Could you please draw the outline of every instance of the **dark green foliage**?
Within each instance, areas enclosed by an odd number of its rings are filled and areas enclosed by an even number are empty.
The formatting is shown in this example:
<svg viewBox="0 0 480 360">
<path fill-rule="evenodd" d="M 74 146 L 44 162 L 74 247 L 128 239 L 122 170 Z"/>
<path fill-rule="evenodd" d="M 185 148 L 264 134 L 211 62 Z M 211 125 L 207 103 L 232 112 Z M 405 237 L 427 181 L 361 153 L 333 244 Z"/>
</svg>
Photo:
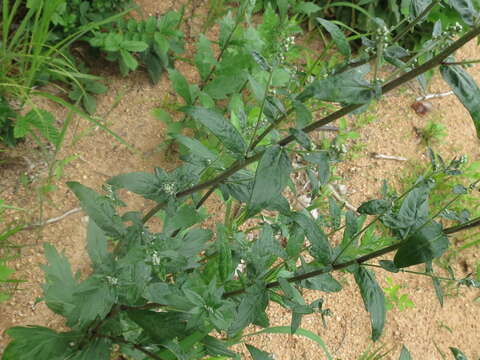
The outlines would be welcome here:
<svg viewBox="0 0 480 360">
<path fill-rule="evenodd" d="M 18 142 L 17 137 L 14 136 L 14 122 L 17 118 L 17 114 L 11 108 L 7 101 L 4 97 L 0 95 L 0 142 L 8 146 L 13 146 Z"/>
<path fill-rule="evenodd" d="M 370 313 L 372 328 L 372 338 L 374 341 L 379 339 L 383 330 L 386 316 L 385 297 L 381 288 L 376 281 L 375 276 L 371 271 L 360 266 L 354 272 L 355 280 L 359 288 L 366 310 Z"/>
<path fill-rule="evenodd" d="M 477 84 L 467 72 L 457 65 L 450 65 L 448 66 L 441 66 L 440 71 L 444 79 L 450 86 L 455 94 L 469 112 L 473 120 L 477 133 L 477 137 L 480 137 L 480 90 Z"/>
</svg>

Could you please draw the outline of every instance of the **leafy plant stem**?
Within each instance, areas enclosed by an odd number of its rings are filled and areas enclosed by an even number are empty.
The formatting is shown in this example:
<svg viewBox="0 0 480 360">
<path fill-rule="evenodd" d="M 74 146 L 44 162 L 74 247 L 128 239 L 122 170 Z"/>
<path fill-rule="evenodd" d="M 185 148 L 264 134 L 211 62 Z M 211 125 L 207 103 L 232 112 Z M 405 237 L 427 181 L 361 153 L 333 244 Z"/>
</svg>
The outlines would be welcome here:
<svg viewBox="0 0 480 360">
<path fill-rule="evenodd" d="M 256 146 L 257 142 L 254 141 L 258 128 L 260 124 L 264 109 L 269 89 L 270 84 L 273 76 L 273 72 L 274 68 L 270 69 L 269 76 L 266 84 L 265 91 L 259 113 L 251 139 L 250 143 L 247 149 L 247 154 Z"/>
<path fill-rule="evenodd" d="M 468 229 L 475 227 L 480 226 L 480 217 L 477 217 L 463 224 L 462 224 L 445 229 L 444 228 L 444 233 L 448 235 L 451 234 Z"/>
<path fill-rule="evenodd" d="M 467 60 L 455 62 L 443 62 L 440 64 L 446 66 L 459 65 L 461 66 L 466 65 L 480 63 L 480 59 L 475 59 L 477 60 Z"/>
<path fill-rule="evenodd" d="M 452 278 L 448 278 L 434 275 L 430 273 L 425 272 L 421 272 L 410 270 L 402 269 L 398 269 L 398 271 L 404 273 L 408 273 L 425 276 L 436 279 L 444 281 L 452 281 L 459 282 L 462 280 L 460 279 Z M 383 268 L 382 266 L 375 264 L 364 263 L 361 265 L 366 266 L 378 268 Z"/>
<path fill-rule="evenodd" d="M 385 84 L 381 89 L 383 94 L 387 93 L 407 82 L 415 78 L 419 75 L 441 64 L 443 60 L 480 34 L 480 25 L 475 27 L 431 59 L 418 67 Z M 219 184 L 238 171 L 261 158 L 264 152 L 259 152 L 254 155 L 235 162 L 225 171 L 214 178 L 192 187 L 176 194 L 177 198 L 189 195 L 212 186 L 216 188 Z M 353 104 L 344 107 L 313 123 L 303 128 L 302 131 L 309 133 L 342 117 L 363 106 L 362 104 Z M 141 220 L 145 223 L 159 211 L 164 205 L 159 203 L 153 208 Z M 281 146 L 284 146 L 295 140 L 294 135 L 290 135 L 276 143 Z M 259 137 L 268 135 L 267 130 L 272 130 L 275 124 L 271 124 Z M 279 119 L 283 119 L 288 113 Z"/>
<path fill-rule="evenodd" d="M 333 264 L 324 268 L 299 275 L 287 279 L 288 282 L 296 282 L 308 279 L 320 275 L 334 271 L 341 270 L 355 264 L 360 265 L 370 260 L 387 254 L 396 250 L 402 246 L 404 242 L 400 242 L 359 257 L 355 259 L 338 264 Z M 469 227 L 460 228 L 456 226 L 442 230 L 445 234 L 449 234 L 467 229 L 476 226 L 480 226 L 480 216 L 470 222 Z M 244 288 L 225 293 L 222 297 L 229 298 L 243 293 L 247 290 Z M 278 281 L 267 283 L 266 288 L 268 289 L 280 286 Z M 446 280 L 452 280 L 451 278 Z"/>
</svg>

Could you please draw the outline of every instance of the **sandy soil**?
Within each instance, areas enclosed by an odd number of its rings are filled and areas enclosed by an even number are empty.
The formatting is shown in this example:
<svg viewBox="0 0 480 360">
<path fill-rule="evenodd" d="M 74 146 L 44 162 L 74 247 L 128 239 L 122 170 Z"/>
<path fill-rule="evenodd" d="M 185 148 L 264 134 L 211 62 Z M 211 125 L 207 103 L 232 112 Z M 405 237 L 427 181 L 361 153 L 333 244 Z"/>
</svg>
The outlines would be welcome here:
<svg viewBox="0 0 480 360">
<path fill-rule="evenodd" d="M 370 322 L 353 279 L 347 274 L 339 273 L 334 275 L 344 286 L 344 291 L 334 294 L 306 291 L 306 298 L 311 301 L 321 296 L 333 315 L 327 319 L 327 328 L 323 327 L 321 319 L 317 315 L 305 316 L 301 326 L 321 336 L 337 359 L 357 359 L 365 350 L 384 344 L 385 350 L 394 349 L 385 359 L 397 359 L 402 344 L 408 347 L 415 359 L 441 359 L 435 344 L 445 353 L 450 345 L 462 349 L 470 360 L 480 358 L 479 303 L 473 300 L 480 295 L 479 290 L 463 289 L 458 295 L 447 297 L 443 309 L 438 303 L 429 279 L 406 275 L 395 275 L 394 281 L 406 287 L 401 291 L 408 294 L 416 307 L 403 311 L 393 310 L 388 313 L 386 329 L 379 345 L 370 342 Z M 65 185 L 66 181 L 74 180 L 97 189 L 109 176 L 132 171 L 150 171 L 155 167 L 174 168 L 178 163 L 174 156 L 167 156 L 158 150 L 164 139 L 164 125 L 150 113 L 175 98 L 165 77 L 156 85 L 151 85 L 145 73 L 137 72 L 125 79 L 101 66 L 98 73 L 106 77 L 109 88 L 108 94 L 98 98 L 98 114 L 108 114 L 105 119 L 110 128 L 136 149 L 132 151 L 120 144 L 103 131 L 80 119 L 71 127 L 59 158 L 75 155 L 76 159 L 66 165 L 63 176 L 54 183 L 56 189 L 43 196 L 43 219 L 52 218 L 78 206 L 76 199 Z M 413 84 L 384 98 L 373 111 L 376 121 L 358 130 L 366 147 L 359 151 L 356 159 L 341 164 L 338 169 L 342 184 L 346 185 L 348 201 L 356 206 L 376 195 L 383 179 L 389 179 L 394 183 L 398 182 L 398 174 L 410 170 L 410 160 L 425 159 L 425 146 L 420 144 L 414 128 L 423 127 L 430 118 L 447 126 L 448 137 L 436 149 L 448 158 L 454 155 L 468 154 L 471 160 L 480 160 L 480 148 L 470 116 L 453 96 L 432 100 L 433 108 L 424 118 L 417 115 L 409 106 L 419 94 Z M 66 253 L 74 269 L 88 274 L 89 266 L 85 251 L 86 218 L 82 212 L 39 230 L 21 232 L 12 239 L 21 246 L 18 259 L 9 263 L 17 270 L 16 277 L 26 281 L 9 301 L 0 305 L 0 332 L 14 325 L 34 324 L 62 328 L 62 322 L 41 303 L 34 305 L 35 299 L 41 296 L 42 271 L 38 266 L 44 262 L 42 243 L 49 242 Z M 27 213 L 14 215 L 27 217 L 31 221 L 38 221 L 39 201 L 34 189 L 38 189 L 48 169 L 38 150 L 32 150 L 33 145 L 28 142 L 7 155 L 12 160 L 0 167 L 0 195 L 7 203 L 30 209 Z M 275 355 L 275 359 L 323 359 L 320 348 L 308 340 L 297 336 L 263 335 L 249 339 L 252 344 Z M 477 249 L 462 252 L 454 265 L 458 276 L 465 276 L 472 271 L 480 260 Z M 178 2 L 143 0 L 137 1 L 146 15 L 161 13 L 173 7 L 178 7 Z M 200 1 L 188 14 L 189 36 L 195 37 L 205 11 Z M 289 325 L 290 314 L 273 304 L 269 309 L 272 325 Z M 132 208 L 145 212 L 152 205 L 147 201 L 127 194 L 125 199 Z M 370 152 L 406 157 L 409 161 L 405 162 L 371 159 Z M 462 51 L 462 57 L 471 59 L 478 58 L 479 49 L 472 43 Z M 430 87 L 431 92 L 448 91 L 447 85 L 437 78 Z M 189 66 L 179 63 L 178 69 L 193 81 L 197 76 Z M 59 123 L 65 120 L 65 111 L 52 105 L 47 105 L 57 116 Z M 20 175 L 26 173 L 33 181 L 27 188 L 19 183 Z M 211 210 L 219 213 L 223 206 L 213 199 L 208 205 Z M 480 82 L 480 65 L 468 70 Z M 6 335 L 0 334 L 0 352 L 8 340 Z M 380 283 L 386 287 L 385 274 L 379 273 Z"/>
</svg>

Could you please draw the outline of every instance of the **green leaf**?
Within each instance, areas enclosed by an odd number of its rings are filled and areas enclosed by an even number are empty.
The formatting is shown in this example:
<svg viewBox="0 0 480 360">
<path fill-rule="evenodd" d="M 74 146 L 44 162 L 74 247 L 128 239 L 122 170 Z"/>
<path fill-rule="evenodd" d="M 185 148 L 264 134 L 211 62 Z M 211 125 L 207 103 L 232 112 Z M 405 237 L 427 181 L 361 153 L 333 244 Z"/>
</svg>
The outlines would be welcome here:
<svg viewBox="0 0 480 360">
<path fill-rule="evenodd" d="M 14 270 L 0 263 L 0 282 L 8 280 L 11 275 L 15 272 Z"/>
<path fill-rule="evenodd" d="M 260 283 L 258 283 L 247 288 L 245 293 L 242 298 L 238 307 L 237 313 L 228 332 L 232 336 L 236 334 L 253 322 L 259 315 L 263 314 L 268 303 L 268 293 L 264 285 Z"/>
<path fill-rule="evenodd" d="M 399 359 L 400 360 L 411 360 L 411 356 L 409 351 L 403 344 L 401 352 Z"/>
<path fill-rule="evenodd" d="M 392 205 L 391 202 L 383 199 L 375 199 L 363 203 L 357 210 L 357 212 L 361 214 L 376 215 L 380 215 L 385 213 L 389 210 L 390 210 Z"/>
<path fill-rule="evenodd" d="M 379 263 L 380 266 L 387 271 L 394 273 L 398 273 L 399 271 L 399 270 L 395 265 L 393 261 L 389 260 L 380 260 Z"/>
<path fill-rule="evenodd" d="M 88 224 L 87 233 L 87 250 L 90 258 L 92 262 L 93 267 L 99 269 L 107 269 L 113 266 L 113 258 L 107 250 L 107 238 L 102 230 L 98 226 L 94 221 L 90 220 Z"/>
<path fill-rule="evenodd" d="M 228 347 L 225 341 L 220 340 L 214 337 L 207 335 L 202 341 L 202 343 L 205 347 L 208 354 L 212 356 L 224 356 L 228 357 L 235 358 L 239 355 L 238 354 L 228 349 Z"/>
<path fill-rule="evenodd" d="M 304 155 L 303 159 L 318 166 L 318 174 L 321 186 L 328 184 L 329 179 L 330 175 L 329 156 L 327 151 L 318 151 L 316 152 L 308 153 Z"/>
<path fill-rule="evenodd" d="M 449 349 L 450 349 L 455 359 L 456 360 L 468 360 L 464 353 L 460 350 L 459 349 L 454 347 L 450 347 Z"/>
<path fill-rule="evenodd" d="M 46 243 L 44 246 L 44 252 L 47 260 L 47 264 L 41 266 L 45 274 L 45 282 L 42 286 L 46 305 L 53 311 L 58 314 L 68 317 L 74 307 L 73 302 L 73 295 L 76 289 L 77 284 L 73 276 L 70 265 L 67 258 L 62 254 L 61 256 L 52 245 Z"/>
<path fill-rule="evenodd" d="M 371 84 L 362 78 L 370 67 L 368 65 L 364 65 L 327 78 L 313 81 L 304 91 L 297 96 L 296 100 L 303 102 L 313 97 L 319 100 L 332 102 L 336 102 L 348 104 L 365 104 L 370 102 L 375 96 L 375 91 Z"/>
<path fill-rule="evenodd" d="M 207 85 L 204 90 L 208 94 L 214 99 L 220 100 L 221 99 L 226 99 L 230 94 L 238 92 L 246 81 L 247 77 L 246 72 L 241 71 L 231 75 L 219 75 L 214 77 Z"/>
<path fill-rule="evenodd" d="M 175 213 L 165 217 L 164 224 L 164 232 L 168 234 L 173 232 L 178 229 L 185 228 L 189 227 L 202 221 L 204 218 L 194 206 L 188 204 L 184 204 L 177 209 Z"/>
<path fill-rule="evenodd" d="M 153 84 L 157 84 L 160 80 L 162 74 L 164 70 L 164 68 L 163 64 L 161 60 L 154 52 L 148 51 L 142 55 L 142 59 L 145 64 L 148 73 L 151 80 Z"/>
<path fill-rule="evenodd" d="M 129 52 L 140 52 L 144 51 L 148 48 L 148 44 L 142 41 L 126 40 L 124 40 L 121 45 L 121 47 L 125 50 Z"/>
<path fill-rule="evenodd" d="M 119 238 L 125 234 L 126 230 L 120 217 L 116 213 L 115 209 L 110 200 L 103 197 L 98 194 L 93 190 L 77 182 L 67 182 L 67 186 L 72 190 L 80 201 L 80 204 L 82 208 L 95 223 L 108 235 Z"/>
<path fill-rule="evenodd" d="M 258 349 L 252 345 L 246 344 L 246 346 L 251 355 L 253 360 L 273 360 L 274 358 L 268 353 Z"/>
<path fill-rule="evenodd" d="M 443 307 L 444 293 L 440 281 L 437 277 L 433 276 L 432 281 L 434 288 L 436 296 L 441 306 L 442 307 Z M 426 264 L 426 272 L 433 275 L 433 270 L 432 261 L 427 261 Z"/>
<path fill-rule="evenodd" d="M 296 123 L 297 127 L 302 128 L 308 125 L 312 120 L 312 114 L 309 108 L 302 103 L 303 102 L 293 100 L 293 106 L 295 111 L 296 117 Z"/>
<path fill-rule="evenodd" d="M 222 225 L 217 225 L 217 238 L 216 242 L 219 248 L 218 255 L 219 253 L 218 266 L 218 271 L 219 277 L 222 283 L 228 280 L 233 271 L 232 251 L 229 244 L 226 234 L 226 228 Z"/>
<path fill-rule="evenodd" d="M 474 26 L 479 17 L 479 14 L 471 0 L 450 0 L 449 3 L 460 15 L 462 19 L 466 24 L 470 26 Z"/>
<path fill-rule="evenodd" d="M 469 112 L 473 120 L 476 129 L 477 135 L 480 139 L 480 89 L 473 78 L 464 70 L 460 66 L 454 65 L 452 66 L 441 66 L 440 71 L 444 80 L 447 82 L 457 97 Z"/>
<path fill-rule="evenodd" d="M 192 154 L 193 154 L 211 162 L 216 161 L 218 156 L 211 151 L 199 141 L 193 138 L 187 137 L 179 134 L 174 136 L 177 141 L 188 148 Z"/>
<path fill-rule="evenodd" d="M 198 41 L 197 46 L 197 51 L 195 55 L 195 65 L 196 65 L 202 80 L 205 81 L 210 73 L 212 67 L 216 64 L 216 60 L 213 54 L 212 46 L 210 41 L 205 35 L 201 34 Z"/>
<path fill-rule="evenodd" d="M 295 11 L 301 12 L 306 14 L 308 16 L 321 10 L 322 8 L 317 5 L 313 2 L 309 1 L 303 1 L 301 2 L 295 6 Z"/>
<path fill-rule="evenodd" d="M 286 150 L 278 145 L 274 145 L 267 149 L 260 160 L 256 171 L 254 183 L 247 209 L 247 213 L 249 217 L 254 215 L 263 209 L 269 206 L 272 201 L 280 196 L 288 181 L 292 169 L 290 160 Z"/>
<path fill-rule="evenodd" d="M 190 333 L 186 331 L 185 315 L 177 312 L 158 312 L 142 310 L 129 310 L 127 313 L 128 317 L 137 324 L 156 342 L 160 343 L 170 339 L 173 339 L 177 337 L 184 337 Z M 163 326 L 159 326 L 160 323 Z"/>
<path fill-rule="evenodd" d="M 221 115 L 218 112 L 199 107 L 186 107 L 183 111 L 206 127 L 222 142 L 225 147 L 234 153 L 240 155 L 244 155 L 246 151 L 247 147 L 242 137 L 236 128 Z"/>
<path fill-rule="evenodd" d="M 306 133 L 301 130 L 294 128 L 289 128 L 289 133 L 294 136 L 295 140 L 304 148 L 307 150 L 312 150 L 312 145 L 309 137 L 307 133 Z"/>
<path fill-rule="evenodd" d="M 88 114 L 92 115 L 95 113 L 96 109 L 96 100 L 93 96 L 88 94 L 84 94 L 82 101 L 83 106 L 88 113 Z"/>
<path fill-rule="evenodd" d="M 168 199 L 169 195 L 165 191 L 164 185 L 171 183 L 166 175 L 162 177 L 161 173 L 154 174 L 142 172 L 134 172 L 120 175 L 111 178 L 106 182 L 116 188 L 124 188 L 147 199 L 153 200 L 159 203 L 163 202 Z"/>
<path fill-rule="evenodd" d="M 382 333 L 384 326 L 386 314 L 385 296 L 381 288 L 376 281 L 374 273 L 364 267 L 360 266 L 354 273 L 355 280 L 359 288 L 366 310 L 370 313 L 372 329 L 372 340 L 375 341 L 379 339 Z"/>
<path fill-rule="evenodd" d="M 434 221 L 432 221 L 425 225 L 405 240 L 395 255 L 394 260 L 395 266 L 398 268 L 406 267 L 426 262 L 442 255 L 447 250 L 449 241 L 447 237 L 442 230 L 442 225 Z"/>
<path fill-rule="evenodd" d="M 334 360 L 328 349 L 324 341 L 316 334 L 308 330 L 300 328 L 296 330 L 295 335 L 302 336 L 307 338 L 313 341 L 319 345 L 323 350 L 327 359 L 328 360 Z M 263 333 L 270 334 L 291 334 L 291 326 L 278 326 L 276 327 L 270 327 L 257 332 L 251 335 L 265 334 Z"/>
<path fill-rule="evenodd" d="M 332 251 L 328 239 L 323 231 L 312 218 L 302 213 L 294 213 L 291 217 L 293 221 L 297 223 L 304 230 L 307 237 L 311 243 L 310 253 L 317 260 L 322 264 L 327 265 L 331 263 L 332 257 Z"/>
<path fill-rule="evenodd" d="M 349 59 L 351 55 L 351 51 L 349 43 L 344 34 L 338 26 L 334 23 L 330 21 L 320 18 L 315 19 L 328 31 L 339 51 L 343 55 Z"/>
<path fill-rule="evenodd" d="M 191 105 L 193 103 L 193 99 L 189 83 L 183 75 L 179 71 L 172 69 L 168 69 L 169 78 L 173 87 L 178 94 L 182 97 L 187 105 Z"/>
<path fill-rule="evenodd" d="M 89 360 L 93 359 L 98 360 L 109 360 L 111 353 L 111 341 L 107 339 L 103 338 L 96 338 L 88 343 L 85 347 L 78 351 L 71 357 L 69 357 L 69 360 Z"/>
<path fill-rule="evenodd" d="M 55 120 L 52 114 L 47 111 L 42 109 L 34 108 L 28 112 L 25 116 L 20 117 L 15 123 L 14 134 L 15 138 L 20 138 L 25 136 L 29 132 L 31 127 L 35 128 L 49 141 L 57 147 L 59 146 L 60 140 L 60 134 L 54 125 L 55 124 Z"/>
<path fill-rule="evenodd" d="M 121 58 L 126 67 L 130 70 L 134 70 L 138 67 L 138 63 L 134 56 L 127 51 L 123 49 L 121 49 L 120 52 Z"/>
<path fill-rule="evenodd" d="M 70 353 L 70 342 L 75 342 L 81 339 L 81 335 L 74 332 L 58 333 L 48 328 L 37 326 L 29 327 L 13 327 L 7 330 L 5 333 L 14 339 L 7 346 L 3 354 L 2 360 L 36 360 L 43 359 L 60 360 L 64 359 L 66 355 Z"/>
</svg>

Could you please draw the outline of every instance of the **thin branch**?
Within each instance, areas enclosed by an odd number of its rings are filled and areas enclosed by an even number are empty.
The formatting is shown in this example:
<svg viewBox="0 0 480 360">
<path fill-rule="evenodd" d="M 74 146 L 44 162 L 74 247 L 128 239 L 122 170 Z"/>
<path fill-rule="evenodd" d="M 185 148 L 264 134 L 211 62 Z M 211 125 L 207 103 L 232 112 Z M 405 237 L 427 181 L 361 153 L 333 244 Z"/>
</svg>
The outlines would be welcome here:
<svg viewBox="0 0 480 360">
<path fill-rule="evenodd" d="M 30 230 L 50 224 L 61 221 L 62 220 L 70 215 L 80 212 L 82 209 L 78 207 L 79 208 L 74 208 L 70 210 L 59 216 L 51 218 L 47 220 L 37 223 L 30 224 L 21 229 L 22 231 L 25 230 Z"/>
<path fill-rule="evenodd" d="M 448 235 L 453 234 L 457 232 L 469 229 L 475 227 L 480 226 L 480 217 L 477 217 L 463 224 L 462 224 L 444 229 L 443 232 Z"/>
<path fill-rule="evenodd" d="M 394 156 L 390 155 L 379 154 L 379 153 L 374 152 L 371 154 L 373 158 L 378 159 L 390 160 L 403 161 L 407 161 L 407 159 L 403 157 Z"/>
<path fill-rule="evenodd" d="M 425 72 L 441 64 L 443 60 L 480 34 L 480 26 L 477 26 L 446 48 L 440 53 L 428 61 L 416 68 L 385 84 L 382 88 L 382 94 L 385 94 L 415 78 Z M 263 154 L 263 151 L 244 159 L 235 162 L 226 170 L 214 178 L 205 182 L 192 187 L 176 194 L 177 198 L 189 195 L 195 192 L 211 187 L 216 187 L 222 182 L 239 170 L 260 159 Z M 363 106 L 363 104 L 352 104 L 342 108 L 331 114 L 303 128 L 302 131 L 309 133 L 346 115 Z M 162 208 L 165 204 L 158 204 L 145 215 L 142 221 L 145 223 Z M 293 135 L 289 135 L 276 144 L 284 146 L 296 140 Z M 265 135 L 262 132 L 261 136 Z"/>
<path fill-rule="evenodd" d="M 417 101 L 422 101 L 436 98 L 440 98 L 452 95 L 454 94 L 453 91 L 446 91 L 448 92 L 432 94 L 428 94 L 424 96 L 417 97 L 416 100 Z"/>
</svg>

